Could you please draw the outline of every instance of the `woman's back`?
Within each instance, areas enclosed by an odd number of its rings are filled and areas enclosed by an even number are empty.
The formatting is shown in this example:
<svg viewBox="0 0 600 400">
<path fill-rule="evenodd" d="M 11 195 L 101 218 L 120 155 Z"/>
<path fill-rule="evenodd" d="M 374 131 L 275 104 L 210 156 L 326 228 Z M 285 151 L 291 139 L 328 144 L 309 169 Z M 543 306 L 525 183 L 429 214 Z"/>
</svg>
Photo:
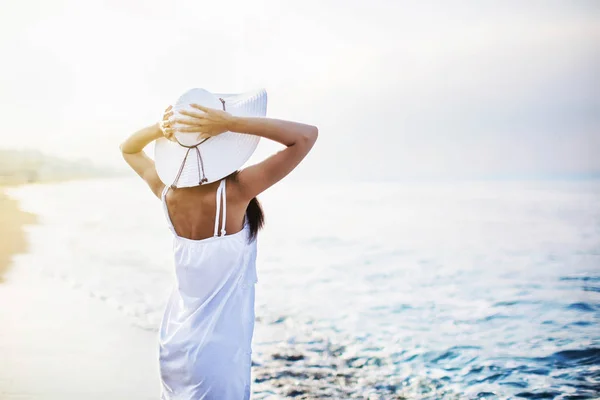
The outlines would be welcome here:
<svg viewBox="0 0 600 400">
<path fill-rule="evenodd" d="M 178 236 L 192 240 L 200 240 L 213 236 L 216 216 L 218 189 L 221 181 L 217 181 L 210 184 L 188 188 L 168 189 L 166 196 L 166 202 L 170 219 Z M 218 209 L 225 209 L 225 217 L 226 221 L 225 230 L 228 235 L 240 231 L 243 227 L 246 210 L 248 203 L 241 200 L 237 193 L 235 180 L 225 179 L 226 206 L 221 201 Z M 219 225 L 222 223 L 222 211 L 220 217 Z"/>
</svg>

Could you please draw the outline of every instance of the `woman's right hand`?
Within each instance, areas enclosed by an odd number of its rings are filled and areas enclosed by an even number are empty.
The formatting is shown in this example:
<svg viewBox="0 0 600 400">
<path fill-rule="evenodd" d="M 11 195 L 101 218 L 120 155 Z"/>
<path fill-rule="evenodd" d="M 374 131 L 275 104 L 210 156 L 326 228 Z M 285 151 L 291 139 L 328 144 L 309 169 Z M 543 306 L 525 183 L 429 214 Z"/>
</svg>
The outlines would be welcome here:
<svg viewBox="0 0 600 400">
<path fill-rule="evenodd" d="M 187 118 L 174 117 L 173 121 L 186 126 L 176 128 L 178 132 L 198 133 L 198 138 L 201 139 L 219 135 L 229 130 L 235 118 L 228 112 L 211 108 L 196 104 L 190 104 L 191 109 L 183 109 L 178 112 Z"/>
</svg>

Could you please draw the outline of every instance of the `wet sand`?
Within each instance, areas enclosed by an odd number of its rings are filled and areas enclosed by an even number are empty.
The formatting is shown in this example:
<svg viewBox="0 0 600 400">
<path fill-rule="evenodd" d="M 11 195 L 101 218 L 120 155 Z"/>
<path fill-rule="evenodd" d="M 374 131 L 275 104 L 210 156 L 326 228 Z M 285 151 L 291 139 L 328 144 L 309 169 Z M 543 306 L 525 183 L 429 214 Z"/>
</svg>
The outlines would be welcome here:
<svg viewBox="0 0 600 400">
<path fill-rule="evenodd" d="M 26 239 L 23 230 L 23 225 L 34 223 L 36 219 L 34 215 L 20 210 L 17 201 L 6 196 L 2 191 L 2 187 L 0 185 L 0 284 L 3 280 L 4 274 L 8 271 L 11 259 L 13 255 L 26 251 L 27 247 Z"/>
<path fill-rule="evenodd" d="M 41 275 L 38 268 L 27 269 L 22 265 L 8 269 L 8 262 L 17 252 L 26 250 L 26 238 L 21 228 L 23 224 L 32 222 L 36 219 L 30 214 L 20 212 L 15 201 L 1 196 L 2 230 L 2 269 L 5 281 L 0 285 L 0 375 L 0 398 L 4 400 L 113 399 L 158 399 L 161 395 L 159 390 L 156 333 L 144 331 L 133 327 L 120 312 L 107 306 L 98 299 L 89 297 L 85 292 L 69 287 L 63 282 Z"/>
</svg>

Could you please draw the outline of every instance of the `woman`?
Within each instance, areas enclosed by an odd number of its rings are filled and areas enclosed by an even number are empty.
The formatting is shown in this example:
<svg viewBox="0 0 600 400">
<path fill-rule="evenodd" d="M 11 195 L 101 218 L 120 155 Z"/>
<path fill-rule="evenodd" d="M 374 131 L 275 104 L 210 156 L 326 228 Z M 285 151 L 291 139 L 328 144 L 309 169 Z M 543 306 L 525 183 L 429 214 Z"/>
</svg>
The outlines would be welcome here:
<svg viewBox="0 0 600 400">
<path fill-rule="evenodd" d="M 179 116 L 170 107 L 165 110 L 162 121 L 140 130 L 129 137 L 121 146 L 124 159 L 149 186 L 153 193 L 162 200 L 168 224 L 174 235 L 174 252 L 177 287 L 173 290 L 165 311 L 159 334 L 160 349 L 159 360 L 163 399 L 194 400 L 202 399 L 231 400 L 250 399 L 251 342 L 254 326 L 254 296 L 256 245 L 256 236 L 263 223 L 263 215 L 256 196 L 286 176 L 302 161 L 316 141 L 318 132 L 316 127 L 299 123 L 260 117 L 237 117 L 223 110 L 192 104 L 190 110 L 178 110 Z M 283 144 L 287 147 L 259 163 L 235 172 L 221 180 L 192 187 L 179 188 L 165 184 L 159 177 L 153 161 L 143 151 L 145 146 L 159 138 L 175 139 L 176 125 L 179 132 L 196 133 L 204 140 L 220 135 L 228 131 L 260 136 Z"/>
</svg>

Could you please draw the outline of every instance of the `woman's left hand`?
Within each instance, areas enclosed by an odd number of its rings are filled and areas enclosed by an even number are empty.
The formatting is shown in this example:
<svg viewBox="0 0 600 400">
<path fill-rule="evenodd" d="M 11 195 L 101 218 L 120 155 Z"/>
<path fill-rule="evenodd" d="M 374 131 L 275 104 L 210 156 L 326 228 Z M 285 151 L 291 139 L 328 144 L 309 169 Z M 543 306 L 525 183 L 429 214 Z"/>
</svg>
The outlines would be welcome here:
<svg viewBox="0 0 600 400">
<path fill-rule="evenodd" d="M 232 115 L 225 111 L 210 108 L 195 104 L 191 104 L 192 110 L 181 110 L 177 112 L 189 118 L 173 117 L 171 121 L 184 125 L 175 129 L 180 132 L 193 133 L 199 133 L 199 138 L 206 138 L 216 136 L 229 130 L 234 118 Z"/>
<path fill-rule="evenodd" d="M 159 122 L 159 126 L 165 138 L 169 140 L 173 140 L 174 131 L 172 127 L 172 118 L 173 114 L 172 107 L 171 105 L 165 109 L 162 120 Z"/>
</svg>

